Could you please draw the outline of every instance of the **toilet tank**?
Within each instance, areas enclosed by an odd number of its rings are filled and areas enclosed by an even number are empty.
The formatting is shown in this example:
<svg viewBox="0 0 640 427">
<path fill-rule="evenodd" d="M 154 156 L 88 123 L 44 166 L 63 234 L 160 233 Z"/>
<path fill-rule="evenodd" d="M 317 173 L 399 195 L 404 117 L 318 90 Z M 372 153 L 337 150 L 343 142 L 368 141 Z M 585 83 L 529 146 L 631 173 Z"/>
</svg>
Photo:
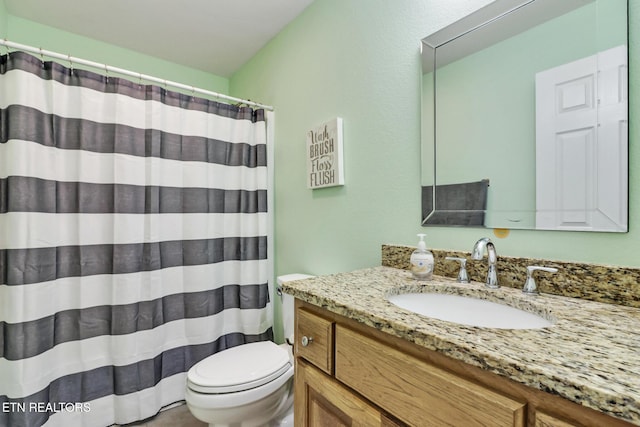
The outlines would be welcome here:
<svg viewBox="0 0 640 427">
<path fill-rule="evenodd" d="M 279 292 L 282 284 L 291 281 L 315 277 L 311 275 L 296 273 L 284 275 L 277 277 L 278 294 L 281 295 L 282 306 L 281 311 L 281 315 L 285 339 L 287 339 L 291 342 L 293 342 L 294 336 L 294 297 L 288 294 Z"/>
</svg>

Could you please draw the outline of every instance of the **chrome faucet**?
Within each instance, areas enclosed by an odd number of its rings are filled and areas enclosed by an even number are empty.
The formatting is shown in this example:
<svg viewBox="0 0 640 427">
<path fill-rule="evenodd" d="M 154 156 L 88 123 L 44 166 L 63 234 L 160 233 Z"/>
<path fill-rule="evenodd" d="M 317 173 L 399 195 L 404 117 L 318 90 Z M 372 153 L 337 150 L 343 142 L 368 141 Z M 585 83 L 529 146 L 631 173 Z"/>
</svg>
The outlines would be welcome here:
<svg viewBox="0 0 640 427">
<path fill-rule="evenodd" d="M 538 293 L 537 286 L 535 280 L 533 276 L 534 271 L 538 270 L 551 273 L 556 273 L 559 269 L 551 267 L 533 266 L 527 266 L 527 277 L 523 289 L 523 293 L 530 295 L 537 295 Z"/>
<path fill-rule="evenodd" d="M 487 253 L 488 263 L 488 271 L 485 286 L 489 288 L 495 289 L 500 287 L 498 283 L 497 272 L 497 256 L 494 245 L 489 238 L 484 237 L 478 240 L 475 244 L 472 251 L 472 259 L 476 260 L 480 260 L 483 258 L 485 249 Z"/>
</svg>

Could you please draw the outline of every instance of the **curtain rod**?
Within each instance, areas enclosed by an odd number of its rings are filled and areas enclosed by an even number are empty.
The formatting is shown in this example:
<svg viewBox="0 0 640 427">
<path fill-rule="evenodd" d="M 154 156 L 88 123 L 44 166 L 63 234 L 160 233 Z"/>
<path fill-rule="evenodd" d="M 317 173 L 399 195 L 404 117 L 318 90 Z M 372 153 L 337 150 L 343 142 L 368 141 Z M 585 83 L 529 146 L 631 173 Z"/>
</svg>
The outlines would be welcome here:
<svg viewBox="0 0 640 427">
<path fill-rule="evenodd" d="M 274 110 L 274 106 L 264 105 L 248 100 L 241 99 L 188 85 L 167 80 L 120 68 L 58 53 L 31 46 L 9 41 L 6 39 L 0 39 L 0 44 L 7 47 L 57 59 L 70 62 L 72 64 L 79 64 L 102 70 L 106 72 L 112 72 L 144 80 L 193 92 L 224 100 L 236 102 L 272 111 Z"/>
</svg>

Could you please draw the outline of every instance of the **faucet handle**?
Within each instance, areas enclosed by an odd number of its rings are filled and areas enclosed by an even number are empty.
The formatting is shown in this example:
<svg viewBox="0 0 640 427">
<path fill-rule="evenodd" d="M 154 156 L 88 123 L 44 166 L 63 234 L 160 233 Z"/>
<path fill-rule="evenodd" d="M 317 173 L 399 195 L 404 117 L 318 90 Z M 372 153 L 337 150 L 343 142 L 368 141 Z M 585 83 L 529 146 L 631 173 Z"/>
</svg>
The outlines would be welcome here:
<svg viewBox="0 0 640 427">
<path fill-rule="evenodd" d="M 535 295 L 539 293 L 537 287 L 535 280 L 533 276 L 533 272 L 538 270 L 546 272 L 553 273 L 557 272 L 558 270 L 557 268 L 538 266 L 527 266 L 527 277 L 523 289 L 523 293 L 531 295 Z"/>
<path fill-rule="evenodd" d="M 452 257 L 445 257 L 446 260 L 451 260 L 458 261 L 460 264 L 460 269 L 458 273 L 457 280 L 460 283 L 469 283 L 469 278 L 466 269 L 466 262 L 467 262 L 466 258 Z"/>
</svg>

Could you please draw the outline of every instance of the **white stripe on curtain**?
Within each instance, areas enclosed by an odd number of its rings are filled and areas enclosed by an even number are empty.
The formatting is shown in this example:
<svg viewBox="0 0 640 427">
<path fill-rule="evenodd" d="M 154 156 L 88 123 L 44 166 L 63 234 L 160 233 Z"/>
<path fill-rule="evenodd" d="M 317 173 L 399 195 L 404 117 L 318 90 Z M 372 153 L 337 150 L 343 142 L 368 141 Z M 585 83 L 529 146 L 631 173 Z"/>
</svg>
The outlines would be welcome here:
<svg viewBox="0 0 640 427">
<path fill-rule="evenodd" d="M 77 427 L 91 425 L 91 421 L 98 418 L 107 419 L 112 419 L 111 408 L 115 408 L 116 414 L 134 414 L 136 418 L 141 419 L 149 418 L 148 412 L 143 409 L 161 406 L 163 401 L 176 401 L 182 399 L 182 394 L 181 390 L 186 382 L 186 374 L 177 374 L 161 381 L 152 391 L 146 390 L 124 396 L 118 396 L 112 395 L 95 400 L 90 408 L 91 412 L 78 411 L 62 414 L 54 414 L 44 426 L 55 426 L 60 425 L 58 418 L 63 417 L 67 426 Z M 127 424 L 126 419 L 120 418 L 116 418 L 114 423 L 121 424 Z"/>
<path fill-rule="evenodd" d="M 94 245 L 106 243 L 123 244 L 145 241 L 160 241 L 223 238 L 237 236 L 241 233 L 248 235 L 266 234 L 267 225 L 267 213 L 245 214 L 211 214 L 195 213 L 187 215 L 181 214 L 151 214 L 147 215 L 121 214 L 115 216 L 111 214 L 63 214 L 17 213 L 13 212 L 5 214 L 5 227 L 0 230 L 0 245 L 7 249 L 50 247 L 54 245 L 62 246 L 75 245 Z"/>
<path fill-rule="evenodd" d="M 26 176 L 50 180 L 75 182 L 123 184 L 143 186 L 159 186 L 202 187 L 203 183 L 210 187 L 222 186 L 226 189 L 254 191 L 263 187 L 267 172 L 262 168 L 235 168 L 229 171 L 228 166 L 198 162 L 186 162 L 165 159 L 130 156 L 123 154 L 109 154 L 89 152 L 77 150 L 61 150 L 26 141 L 12 140 L 0 145 L 0 163 L 2 167 L 0 178 L 11 176 Z M 33 164 L 29 159 L 45 157 L 52 159 L 50 163 L 43 165 Z M 188 173 L 185 173 L 185 163 L 188 165 Z M 155 171 L 152 175 L 148 176 L 149 171 Z"/>
<path fill-rule="evenodd" d="M 197 292 L 218 289 L 229 283 L 235 283 L 240 286 L 258 283 L 268 271 L 267 259 L 252 261 L 230 261 L 222 263 L 183 267 L 175 267 L 155 271 L 103 276 L 72 277 L 46 282 L 37 283 L 24 287 L 0 286 L 0 311 L 5 322 L 14 324 L 38 320 L 64 311 L 98 306 L 111 298 L 111 305 L 125 305 L 141 301 L 152 300 L 180 293 L 184 282 L 191 283 L 190 292 Z M 134 287 L 131 283 L 145 283 L 145 287 Z M 212 283 L 207 279 L 219 276 L 219 281 Z M 104 286 L 105 279 L 110 280 L 110 286 Z"/>
<path fill-rule="evenodd" d="M 153 416 L 162 408 L 184 398 L 185 372 L 195 363 L 212 354 L 241 343 L 273 339 L 270 294 L 271 262 L 267 259 L 271 228 L 265 111 L 227 105 L 82 70 L 71 70 L 53 62 L 45 62 L 19 51 L 0 58 L 0 314 L 0 406 L 13 405 L 11 411 L 0 411 L 0 425 L 23 426 L 103 426 L 133 422 Z M 33 410 L 37 404 L 76 404 L 90 411 Z"/>
</svg>

